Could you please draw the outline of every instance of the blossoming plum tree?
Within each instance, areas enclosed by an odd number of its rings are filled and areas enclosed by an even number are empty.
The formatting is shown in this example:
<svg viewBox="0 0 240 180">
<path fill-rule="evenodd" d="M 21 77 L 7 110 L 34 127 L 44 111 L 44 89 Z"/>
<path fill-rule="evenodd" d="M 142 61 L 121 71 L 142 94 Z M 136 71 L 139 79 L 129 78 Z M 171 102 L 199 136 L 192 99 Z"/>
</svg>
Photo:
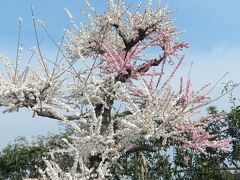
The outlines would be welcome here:
<svg viewBox="0 0 240 180">
<path fill-rule="evenodd" d="M 66 9 L 74 28 L 66 30 L 63 46 L 57 48 L 62 57 L 52 61 L 43 57 L 39 46 L 31 51 L 38 59 L 39 68 L 33 68 L 28 64 L 22 72 L 19 67 L 19 57 L 17 57 L 16 64 L 12 64 L 7 58 L 1 57 L 1 60 L 5 66 L 5 72 L 0 75 L 0 106 L 4 106 L 8 112 L 16 111 L 20 108 L 28 108 L 36 115 L 62 121 L 72 128 L 73 134 L 69 139 L 63 139 L 65 148 L 55 149 L 49 152 L 51 159 L 44 159 L 47 169 L 39 169 L 43 179 L 104 179 L 111 176 L 109 168 L 113 166 L 121 156 L 127 153 L 145 150 L 149 151 L 153 148 L 146 145 L 138 145 L 133 142 L 143 139 L 149 140 L 153 139 L 158 140 L 160 145 L 164 145 L 168 140 L 173 139 L 177 140 L 182 144 L 182 148 L 190 148 L 204 152 L 206 147 L 227 150 L 229 139 L 225 139 L 217 141 L 211 141 L 212 135 L 205 131 L 207 124 L 213 121 L 217 121 L 222 118 L 216 115 L 192 121 L 192 117 L 200 107 L 212 100 L 201 94 L 203 89 L 196 92 L 191 91 L 191 81 L 186 78 L 186 87 L 181 77 L 179 90 L 174 91 L 170 82 L 178 68 L 184 59 L 184 55 L 180 51 L 188 47 L 187 43 L 177 41 L 176 35 L 179 33 L 173 25 L 171 14 L 166 7 L 160 7 L 158 3 L 154 8 L 150 0 L 147 5 L 138 4 L 136 8 L 124 5 L 124 0 L 107 0 L 107 11 L 99 15 L 88 1 L 83 0 L 88 7 L 90 13 L 84 12 L 90 23 L 83 23 L 77 26 L 70 12 Z M 70 155 L 74 160 L 68 171 L 63 171 L 55 160 L 55 155 L 60 153 Z M 166 77 L 165 67 L 169 65 L 174 67 L 171 73 Z M 44 24 L 40 22 L 41 27 L 46 30 Z M 37 44 L 40 43 L 36 32 Z M 154 49 L 154 53 L 148 53 Z M 36 31 L 35 20 L 34 27 Z"/>
</svg>

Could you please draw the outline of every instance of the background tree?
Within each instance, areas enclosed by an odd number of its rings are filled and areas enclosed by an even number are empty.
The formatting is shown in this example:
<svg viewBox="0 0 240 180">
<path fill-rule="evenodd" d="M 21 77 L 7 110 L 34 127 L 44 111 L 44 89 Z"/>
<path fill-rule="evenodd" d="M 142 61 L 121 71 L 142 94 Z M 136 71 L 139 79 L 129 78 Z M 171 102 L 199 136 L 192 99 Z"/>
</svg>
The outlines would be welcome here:
<svg viewBox="0 0 240 180">
<path fill-rule="evenodd" d="M 70 132 L 66 131 L 58 135 L 40 136 L 35 139 L 31 142 L 24 137 L 17 137 L 14 142 L 6 146 L 0 153 L 0 179 L 9 179 L 17 180 L 27 178 L 38 178 L 40 175 L 37 168 L 45 168 L 44 162 L 42 158 L 47 156 L 47 152 L 51 149 L 58 147 L 61 147 L 61 138 L 68 138 Z M 72 159 L 68 157 L 58 156 L 58 162 L 62 168 L 66 170 L 71 164 Z"/>
<path fill-rule="evenodd" d="M 21 179 L 25 177 L 37 177 L 40 175 L 39 174 L 36 170 L 35 165 L 37 165 L 40 167 L 44 167 L 44 162 L 42 161 L 43 153 L 47 151 L 44 147 L 44 145 L 39 142 L 38 142 L 37 146 L 33 146 L 30 148 L 25 138 L 21 137 L 17 138 L 14 143 L 15 144 L 9 145 L 3 149 L 3 150 L 0 154 L 0 178 L 3 179 L 9 179 L 7 178 L 16 179 Z"/>
<path fill-rule="evenodd" d="M 232 142 L 232 148 L 228 155 L 228 160 L 230 163 L 232 165 L 239 168 L 240 166 L 240 106 L 234 106 L 236 107 L 232 107 L 231 111 L 227 115 L 227 119 L 226 117 L 227 123 L 228 125 L 226 130 L 225 131 L 226 136 L 230 136 L 231 137 L 235 140 L 233 141 Z"/>
<path fill-rule="evenodd" d="M 77 26 L 72 15 L 66 10 L 73 24 L 73 29 L 67 29 L 63 42 L 60 46 L 53 40 L 58 49 L 60 55 L 54 60 L 44 58 L 40 45 L 34 13 L 32 9 L 33 22 L 37 46 L 31 51 L 37 57 L 39 68 L 35 69 L 29 68 L 30 61 L 22 71 L 19 65 L 20 48 L 14 65 L 6 58 L 0 57 L 5 67 L 6 71 L 0 75 L 0 106 L 6 107 L 6 112 L 16 111 L 20 108 L 28 108 L 36 115 L 59 120 L 67 123 L 72 132 L 68 139 L 63 137 L 63 143 L 60 148 L 55 148 L 49 152 L 50 159 L 43 159 L 46 169 L 39 168 L 39 172 L 44 179 L 103 179 L 111 177 L 110 168 L 116 164 L 119 158 L 130 152 L 151 151 L 153 147 L 146 144 L 135 144 L 140 140 L 158 141 L 158 146 L 163 146 L 170 140 L 178 141 L 182 149 L 193 149 L 204 153 L 207 148 L 218 148 L 226 152 L 231 139 L 213 140 L 206 128 L 211 122 L 221 120 L 221 116 L 213 115 L 201 118 L 195 121 L 191 121 L 198 109 L 211 101 L 206 95 L 200 95 L 207 85 L 197 92 L 191 91 L 191 80 L 185 77 L 186 85 L 181 77 L 179 90 L 174 90 L 169 83 L 185 57 L 180 51 L 189 46 L 185 43 L 177 41 L 176 35 L 180 34 L 173 25 L 169 12 L 166 7 L 161 8 L 159 3 L 153 8 L 151 0 L 145 5 L 139 3 L 137 7 L 125 6 L 123 0 L 114 1 L 108 0 L 106 13 L 98 14 L 87 0 L 83 0 L 89 8 L 89 12 L 83 12 L 90 22 Z M 67 170 L 60 166 L 57 160 L 60 155 L 70 156 L 73 160 L 72 164 Z M 153 48 L 157 50 L 156 56 L 146 53 Z M 41 27 L 51 37 L 44 24 L 40 22 Z M 169 75 L 165 69 L 167 65 L 171 66 Z M 37 62 L 31 62 L 35 68 Z M 145 157 L 141 153 L 142 163 Z M 141 168 L 147 170 L 146 166 Z M 22 22 L 20 18 L 20 28 Z"/>
</svg>

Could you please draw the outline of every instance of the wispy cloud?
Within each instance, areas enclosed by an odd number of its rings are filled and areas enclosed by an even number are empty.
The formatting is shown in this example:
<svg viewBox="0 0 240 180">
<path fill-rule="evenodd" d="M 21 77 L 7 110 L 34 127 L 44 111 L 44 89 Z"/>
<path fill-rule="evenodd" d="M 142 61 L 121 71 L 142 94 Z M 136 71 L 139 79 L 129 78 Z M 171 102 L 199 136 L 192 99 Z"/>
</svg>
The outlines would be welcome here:
<svg viewBox="0 0 240 180">
<path fill-rule="evenodd" d="M 218 79 L 224 74 L 229 71 L 229 75 L 227 77 L 228 80 L 232 80 L 240 82 L 240 46 L 231 47 L 226 45 L 221 44 L 216 46 L 211 49 L 211 50 L 203 52 L 191 52 L 191 50 L 187 56 L 188 60 L 194 61 L 194 64 L 192 76 L 197 80 L 202 80 L 200 81 L 208 80 L 213 81 Z"/>
<path fill-rule="evenodd" d="M 192 70 L 191 74 L 191 78 L 194 84 L 193 85 L 194 89 L 198 89 L 207 82 L 211 81 L 214 85 L 224 74 L 228 72 L 228 74 L 218 85 L 210 94 L 213 99 L 220 96 L 224 86 L 226 82 L 231 81 L 238 83 L 240 83 L 240 46 L 231 46 L 223 44 L 218 44 L 208 51 L 201 52 L 193 51 L 189 50 L 186 57 L 186 62 L 189 62 L 184 66 L 188 66 L 192 60 L 194 64 Z M 229 103 L 229 95 L 226 96 L 217 101 L 212 104 L 217 106 L 221 109 L 227 109 L 232 105 Z M 240 97 L 240 93 L 239 88 L 236 88 L 233 95 L 238 98 Z M 186 72 L 186 67 L 184 68 Z"/>
</svg>

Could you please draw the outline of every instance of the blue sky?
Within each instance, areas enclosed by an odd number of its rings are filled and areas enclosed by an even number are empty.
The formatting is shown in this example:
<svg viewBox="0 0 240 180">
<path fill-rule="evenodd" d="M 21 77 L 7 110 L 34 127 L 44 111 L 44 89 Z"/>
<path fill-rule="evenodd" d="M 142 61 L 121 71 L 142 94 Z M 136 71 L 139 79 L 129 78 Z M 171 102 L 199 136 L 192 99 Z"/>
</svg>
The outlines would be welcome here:
<svg viewBox="0 0 240 180">
<path fill-rule="evenodd" d="M 176 20 L 176 25 L 179 30 L 187 30 L 184 34 L 179 36 L 180 39 L 189 43 L 190 47 L 186 52 L 186 60 L 180 72 L 187 71 L 191 62 L 194 62 L 192 73 L 192 78 L 196 88 L 200 87 L 206 82 L 210 81 L 215 82 L 226 72 L 230 72 L 225 81 L 232 80 L 240 82 L 239 70 L 240 66 L 240 14 L 239 9 L 240 5 L 240 1 L 234 0 L 222 1 L 224 0 L 167 0 L 162 0 L 162 4 L 169 4 L 171 10 L 177 10 L 173 16 Z M 69 18 L 64 11 L 64 7 L 68 8 L 76 18 L 79 23 L 81 21 L 80 8 L 86 8 L 80 0 L 21 0 L 9 0 L 7 1 L 0 1 L 0 53 L 13 59 L 15 58 L 16 53 L 18 26 L 18 18 L 20 15 L 23 19 L 22 38 L 22 43 L 29 47 L 33 46 L 35 37 L 33 31 L 30 7 L 34 6 L 36 16 L 45 22 L 48 30 L 58 42 L 60 39 L 64 28 L 68 26 L 69 22 Z M 19 113 L 9 114 L 0 114 L 0 149 L 18 135 L 30 137 L 51 132 L 55 132 L 59 129 L 57 121 L 41 118 L 31 118 L 32 114 L 24 110 Z M 105 0 L 89 0 L 99 11 L 103 11 L 105 6 Z M 222 87 L 217 87 L 212 96 L 218 97 Z M 49 55 L 56 51 L 50 45 L 46 53 Z M 215 103 L 220 107 L 225 108 L 222 100 Z M 240 97 L 240 93 L 236 92 L 236 96 Z"/>
</svg>

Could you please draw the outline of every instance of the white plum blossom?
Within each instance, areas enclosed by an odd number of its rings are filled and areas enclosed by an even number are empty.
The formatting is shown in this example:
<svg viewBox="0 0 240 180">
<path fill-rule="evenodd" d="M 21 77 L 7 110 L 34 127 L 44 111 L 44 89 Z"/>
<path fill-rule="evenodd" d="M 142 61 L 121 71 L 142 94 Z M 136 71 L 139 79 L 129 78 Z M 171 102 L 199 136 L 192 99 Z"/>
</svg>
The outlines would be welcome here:
<svg viewBox="0 0 240 180">
<path fill-rule="evenodd" d="M 221 119 L 218 115 L 192 120 L 198 109 L 211 101 L 209 97 L 202 95 L 202 91 L 195 92 L 191 90 L 191 80 L 185 77 L 186 87 L 183 82 L 184 78 L 181 78 L 179 89 L 174 90 L 171 85 L 171 79 L 185 58 L 181 51 L 188 47 L 187 43 L 177 41 L 176 35 L 180 34 L 173 25 L 173 21 L 170 17 L 171 13 L 167 7 L 162 7 L 158 4 L 154 8 L 150 0 L 147 5 L 140 3 L 134 8 L 124 4 L 124 0 L 107 0 L 107 11 L 99 15 L 88 1 L 84 0 L 90 12 L 81 12 L 88 18 L 89 23 L 83 23 L 77 26 L 70 11 L 66 9 L 74 28 L 67 29 L 63 45 L 59 50 L 63 58 L 50 61 L 43 57 L 39 49 L 33 51 L 38 60 L 39 69 L 28 63 L 22 71 L 18 66 L 18 61 L 15 66 L 8 58 L 0 57 L 5 69 L 0 76 L 0 106 L 4 106 L 8 112 L 15 111 L 21 108 L 28 108 L 36 115 L 64 121 L 73 133 L 68 138 L 64 139 L 61 148 L 51 150 L 45 159 L 46 169 L 38 169 L 43 179 L 63 179 L 70 180 L 105 179 L 111 176 L 110 169 L 125 153 L 151 149 L 151 147 L 134 144 L 137 140 L 146 139 L 156 139 L 163 145 L 169 140 L 173 139 L 178 141 L 182 144 L 182 148 L 191 148 L 204 152 L 206 147 L 219 148 L 226 151 L 230 138 L 212 142 L 209 134 L 204 130 L 208 123 Z M 73 161 L 71 167 L 66 171 L 55 161 L 58 154 L 66 154 L 71 157 Z M 148 53 L 152 48 L 157 49 L 155 56 Z M 168 76 L 165 68 L 172 67 L 173 71 Z"/>
</svg>

